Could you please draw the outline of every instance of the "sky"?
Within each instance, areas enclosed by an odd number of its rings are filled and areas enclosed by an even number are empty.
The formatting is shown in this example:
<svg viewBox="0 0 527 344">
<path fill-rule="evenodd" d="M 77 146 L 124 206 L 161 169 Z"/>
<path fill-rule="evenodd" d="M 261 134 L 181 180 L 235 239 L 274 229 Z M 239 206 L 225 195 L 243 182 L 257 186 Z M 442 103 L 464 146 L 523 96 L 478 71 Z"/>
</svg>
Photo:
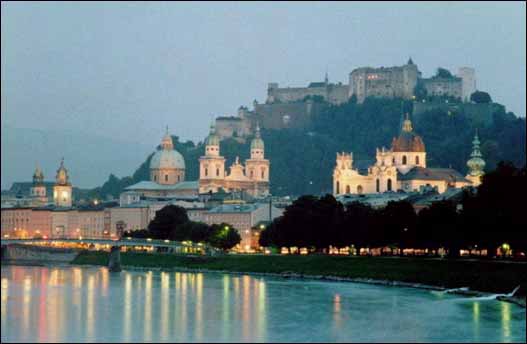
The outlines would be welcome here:
<svg viewBox="0 0 527 344">
<path fill-rule="evenodd" d="M 454 72 L 463 65 L 476 68 L 477 88 L 489 92 L 493 98 L 518 115 L 525 116 L 526 70 L 526 11 L 524 2 L 442 2 L 438 3 L 398 2 L 266 2 L 209 2 L 182 3 L 178 2 L 85 2 L 1 2 L 1 121 L 4 126 L 97 135 L 114 140 L 152 146 L 157 146 L 167 124 L 171 134 L 195 141 L 204 139 L 213 117 L 235 114 L 240 105 L 252 107 L 253 99 L 264 102 L 268 82 L 276 82 L 284 86 L 305 86 L 312 81 L 322 81 L 327 70 L 330 81 L 348 83 L 348 75 L 354 68 L 402 65 L 411 57 L 426 77 L 431 76 L 440 65 Z"/>
</svg>

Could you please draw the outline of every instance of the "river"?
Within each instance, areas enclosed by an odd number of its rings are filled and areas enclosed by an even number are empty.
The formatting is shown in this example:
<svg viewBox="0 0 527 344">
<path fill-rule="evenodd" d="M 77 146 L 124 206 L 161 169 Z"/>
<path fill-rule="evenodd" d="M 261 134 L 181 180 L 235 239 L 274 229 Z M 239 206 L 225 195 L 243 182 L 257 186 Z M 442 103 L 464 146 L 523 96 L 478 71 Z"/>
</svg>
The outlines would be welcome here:
<svg viewBox="0 0 527 344">
<path fill-rule="evenodd" d="M 1 267 L 1 342 L 144 342 L 350 342 L 526 342 L 525 309 L 513 304 L 492 300 L 467 298 L 433 291 L 362 284 L 280 279 L 210 273 L 197 273 L 130 271 L 112 274 L 106 268 L 65 266 L 61 267 L 38 267 L 6 265 Z"/>
</svg>

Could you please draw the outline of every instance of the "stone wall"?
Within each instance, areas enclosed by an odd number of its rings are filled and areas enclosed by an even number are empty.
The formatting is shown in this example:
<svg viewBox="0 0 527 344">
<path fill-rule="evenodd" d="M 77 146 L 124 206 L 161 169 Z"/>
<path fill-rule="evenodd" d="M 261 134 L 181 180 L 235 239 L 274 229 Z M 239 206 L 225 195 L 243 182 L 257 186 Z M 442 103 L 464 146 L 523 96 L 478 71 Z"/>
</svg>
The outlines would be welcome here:
<svg viewBox="0 0 527 344">
<path fill-rule="evenodd" d="M 78 251 L 67 249 L 46 247 L 18 244 L 2 246 L 2 260 L 17 261 L 23 261 L 40 262 L 44 261 L 49 262 L 71 262 L 78 255 Z"/>
<path fill-rule="evenodd" d="M 266 104 L 259 104 L 255 105 L 254 116 L 263 128 L 270 129 L 299 128 L 307 128 L 311 123 L 311 118 L 316 114 L 318 114 L 327 108 L 327 104 L 307 101 L 307 102 L 286 103 Z"/>
</svg>

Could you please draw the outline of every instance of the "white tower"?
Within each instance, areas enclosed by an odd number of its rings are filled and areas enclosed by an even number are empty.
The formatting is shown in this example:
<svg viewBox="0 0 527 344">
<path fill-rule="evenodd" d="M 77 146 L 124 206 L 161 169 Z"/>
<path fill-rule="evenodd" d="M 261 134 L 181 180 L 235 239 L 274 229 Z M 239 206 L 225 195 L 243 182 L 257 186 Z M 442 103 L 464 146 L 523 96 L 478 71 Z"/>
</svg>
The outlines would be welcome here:
<svg viewBox="0 0 527 344">
<path fill-rule="evenodd" d="M 220 139 L 216 134 L 214 124 L 211 124 L 210 132 L 205 141 L 205 155 L 199 158 L 200 168 L 200 174 L 199 179 L 200 193 L 212 191 L 213 192 L 217 192 L 222 183 L 221 183 L 225 178 L 225 158 L 220 155 Z"/>
<path fill-rule="evenodd" d="M 72 186 L 69 180 L 68 172 L 64 165 L 64 158 L 62 158 L 61 163 L 56 175 L 56 182 L 53 188 L 53 197 L 55 206 L 62 207 L 72 207 Z"/>
</svg>

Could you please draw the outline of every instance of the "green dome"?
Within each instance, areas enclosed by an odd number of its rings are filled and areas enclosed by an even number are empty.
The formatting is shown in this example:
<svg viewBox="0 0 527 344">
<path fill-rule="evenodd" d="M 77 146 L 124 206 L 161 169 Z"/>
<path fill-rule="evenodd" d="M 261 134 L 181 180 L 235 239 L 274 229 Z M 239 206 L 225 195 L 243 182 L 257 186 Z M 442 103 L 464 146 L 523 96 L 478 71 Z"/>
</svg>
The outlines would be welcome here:
<svg viewBox="0 0 527 344">
<path fill-rule="evenodd" d="M 467 165 L 469 169 L 469 174 L 473 176 L 480 176 L 484 174 L 483 170 L 486 164 L 484 160 L 482 159 L 482 155 L 480 149 L 480 143 L 477 132 L 473 141 L 473 149 L 471 154 L 471 158 L 467 161 Z"/>
<path fill-rule="evenodd" d="M 255 137 L 251 142 L 251 150 L 255 149 L 259 149 L 264 150 L 264 142 L 261 138 L 259 125 L 257 124 L 256 128 Z"/>
<path fill-rule="evenodd" d="M 205 145 L 212 146 L 218 146 L 220 145 L 220 141 L 219 137 L 215 134 L 215 130 L 214 125 L 211 125 L 210 129 L 210 133 L 206 139 L 205 141 Z"/>
</svg>

